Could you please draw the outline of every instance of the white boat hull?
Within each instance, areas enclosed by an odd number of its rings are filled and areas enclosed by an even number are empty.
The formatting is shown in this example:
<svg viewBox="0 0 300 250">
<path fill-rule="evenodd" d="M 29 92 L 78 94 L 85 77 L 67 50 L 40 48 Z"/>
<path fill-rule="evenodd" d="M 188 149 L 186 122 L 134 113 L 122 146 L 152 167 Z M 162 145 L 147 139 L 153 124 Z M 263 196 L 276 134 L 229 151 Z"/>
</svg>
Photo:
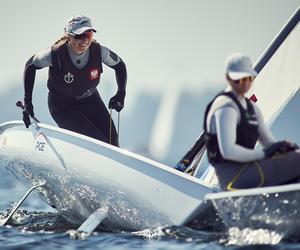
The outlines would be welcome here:
<svg viewBox="0 0 300 250">
<path fill-rule="evenodd" d="M 102 222 L 107 227 L 130 230 L 136 230 L 167 225 L 183 225 L 199 215 L 212 205 L 204 201 L 204 196 L 209 193 L 214 192 L 214 188 L 195 178 L 182 173 L 164 165 L 121 149 L 79 134 L 39 123 L 39 128 L 32 126 L 27 130 L 21 122 L 10 122 L 0 125 L 0 154 L 2 163 L 20 180 L 30 186 L 42 180 L 46 180 L 46 185 L 38 190 L 42 199 L 55 208 L 73 223 L 80 224 L 93 212 L 100 207 L 105 206 L 109 208 L 107 218 Z"/>
</svg>

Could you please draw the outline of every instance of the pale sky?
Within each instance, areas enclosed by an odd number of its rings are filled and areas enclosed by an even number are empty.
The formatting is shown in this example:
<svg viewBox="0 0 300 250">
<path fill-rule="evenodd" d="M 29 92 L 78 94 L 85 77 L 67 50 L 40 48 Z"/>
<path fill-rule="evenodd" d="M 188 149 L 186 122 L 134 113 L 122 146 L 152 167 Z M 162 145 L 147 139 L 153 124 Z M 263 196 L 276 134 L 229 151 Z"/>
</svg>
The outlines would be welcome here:
<svg viewBox="0 0 300 250">
<path fill-rule="evenodd" d="M 236 51 L 241 51 L 248 54 L 255 62 L 288 19 L 300 4 L 300 0 L 125 0 L 54 0 L 50 1 L 32 0 L 2 0 L 0 9 L 1 31 L 1 42 L 0 51 L 2 58 L 0 62 L 1 69 L 0 80 L 1 92 L 13 84 L 19 83 L 22 88 L 23 69 L 26 61 L 36 52 L 50 46 L 63 34 L 63 30 L 69 17 L 79 14 L 83 14 L 90 17 L 94 26 L 98 31 L 95 37 L 99 42 L 119 54 L 126 64 L 128 71 L 128 94 L 133 99 L 136 93 L 142 90 L 162 92 L 166 89 L 181 88 L 190 88 L 205 89 L 208 84 L 219 84 L 224 82 L 224 61 L 227 55 Z M 104 83 L 114 78 L 114 72 L 106 67 L 102 80 Z M 47 70 L 41 70 L 37 75 L 37 82 L 45 82 L 47 75 Z"/>
</svg>

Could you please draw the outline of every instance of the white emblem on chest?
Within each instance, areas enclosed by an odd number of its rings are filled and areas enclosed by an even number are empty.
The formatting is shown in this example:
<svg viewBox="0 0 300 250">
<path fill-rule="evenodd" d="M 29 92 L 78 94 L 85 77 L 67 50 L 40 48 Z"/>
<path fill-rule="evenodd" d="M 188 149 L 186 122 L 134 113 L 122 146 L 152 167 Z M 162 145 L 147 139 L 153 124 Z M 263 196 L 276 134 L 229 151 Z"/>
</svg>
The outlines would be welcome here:
<svg viewBox="0 0 300 250">
<path fill-rule="evenodd" d="M 92 80 L 96 80 L 99 76 L 99 70 L 97 68 L 93 68 L 89 70 L 89 75 L 90 73 L 89 79 Z"/>
<path fill-rule="evenodd" d="M 64 76 L 64 81 L 67 83 L 72 83 L 74 80 L 74 75 L 73 75 L 69 72 L 65 75 Z"/>
</svg>

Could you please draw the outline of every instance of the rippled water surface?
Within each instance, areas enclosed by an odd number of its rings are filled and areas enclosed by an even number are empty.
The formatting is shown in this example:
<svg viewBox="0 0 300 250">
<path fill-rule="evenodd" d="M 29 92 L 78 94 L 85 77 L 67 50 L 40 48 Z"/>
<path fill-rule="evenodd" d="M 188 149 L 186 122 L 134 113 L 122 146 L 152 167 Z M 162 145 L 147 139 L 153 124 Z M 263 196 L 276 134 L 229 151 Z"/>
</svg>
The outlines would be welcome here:
<svg viewBox="0 0 300 250">
<path fill-rule="evenodd" d="M 257 230 L 246 229 L 241 231 L 236 228 L 232 228 L 223 232 L 199 231 L 184 227 L 173 227 L 150 229 L 132 233 L 124 232 L 96 232 L 86 239 L 75 239 L 69 235 L 77 226 L 72 225 L 41 200 L 35 193 L 32 193 L 15 215 L 11 224 L 5 227 L 0 227 L 0 245 L 2 249 L 53 249 L 57 248 L 62 249 L 156 249 L 210 249 L 214 250 L 225 249 L 300 249 L 300 244 L 295 239 L 291 242 L 283 242 L 280 235 L 263 229 Z M 0 214 L 1 218 L 5 217 L 14 204 L 25 194 L 26 190 L 24 186 L 20 183 L 6 170 L 4 166 L 0 166 L 0 186 L 1 190 L 0 195 Z"/>
</svg>

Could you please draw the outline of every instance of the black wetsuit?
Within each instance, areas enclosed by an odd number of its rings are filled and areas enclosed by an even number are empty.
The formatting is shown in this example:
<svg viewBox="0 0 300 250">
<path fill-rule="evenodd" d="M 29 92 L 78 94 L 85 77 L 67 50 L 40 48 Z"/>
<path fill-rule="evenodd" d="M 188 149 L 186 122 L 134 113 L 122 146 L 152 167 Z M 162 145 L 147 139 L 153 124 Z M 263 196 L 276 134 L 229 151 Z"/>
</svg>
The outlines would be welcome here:
<svg viewBox="0 0 300 250">
<path fill-rule="evenodd" d="M 63 128 L 92 137 L 99 140 L 119 146 L 118 137 L 114 123 L 110 120 L 110 116 L 96 88 L 100 81 L 100 77 L 102 72 L 102 62 L 116 71 L 116 76 L 118 87 L 118 91 L 125 91 L 126 83 L 126 68 L 124 62 L 113 52 L 93 41 L 85 58 L 73 58 L 77 56 L 72 54 L 66 43 L 62 43 L 53 45 L 50 50 L 43 51 L 31 59 L 27 62 L 24 74 L 25 100 L 31 99 L 36 69 L 49 66 L 49 72 L 48 87 L 49 91 L 48 98 L 48 104 L 51 115 L 59 127 Z M 86 58 L 86 63 L 79 69 L 73 60 L 79 61 Z"/>
<path fill-rule="evenodd" d="M 63 128 L 86 135 L 105 142 L 110 143 L 110 116 L 98 92 L 95 92 L 92 96 L 79 100 L 74 101 L 66 99 L 55 94 L 49 91 L 48 98 L 48 103 L 50 112 L 54 120 L 55 120 L 59 127 Z M 114 123 L 112 121 L 111 126 L 111 144 L 118 146 L 118 137 Z"/>
</svg>

